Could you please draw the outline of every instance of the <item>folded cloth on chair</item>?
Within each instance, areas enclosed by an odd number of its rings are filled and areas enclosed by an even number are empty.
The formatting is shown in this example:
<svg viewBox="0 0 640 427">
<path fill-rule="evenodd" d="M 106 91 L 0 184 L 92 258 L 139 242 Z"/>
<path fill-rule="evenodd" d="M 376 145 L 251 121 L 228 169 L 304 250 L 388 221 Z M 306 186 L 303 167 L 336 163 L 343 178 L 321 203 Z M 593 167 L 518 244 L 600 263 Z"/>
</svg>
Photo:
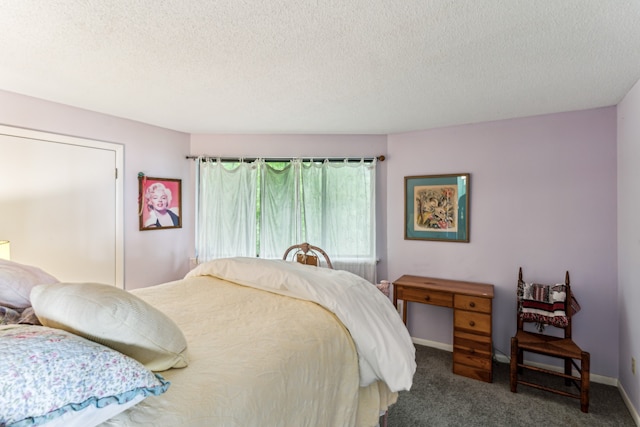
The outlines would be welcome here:
<svg viewBox="0 0 640 427">
<path fill-rule="evenodd" d="M 523 306 L 523 312 L 536 313 L 551 317 L 560 316 L 566 316 L 565 308 L 566 292 L 566 286 L 562 284 L 550 285 L 546 285 L 531 283 L 524 283 L 522 302 Z"/>
<path fill-rule="evenodd" d="M 521 314 L 524 321 L 532 321 L 538 323 L 538 329 L 542 330 L 546 324 L 562 328 L 567 326 L 568 322 L 566 312 L 566 284 L 547 285 L 532 283 L 520 283 L 521 287 Z M 579 304 L 572 294 L 570 310 L 572 314 L 580 310 Z"/>
</svg>

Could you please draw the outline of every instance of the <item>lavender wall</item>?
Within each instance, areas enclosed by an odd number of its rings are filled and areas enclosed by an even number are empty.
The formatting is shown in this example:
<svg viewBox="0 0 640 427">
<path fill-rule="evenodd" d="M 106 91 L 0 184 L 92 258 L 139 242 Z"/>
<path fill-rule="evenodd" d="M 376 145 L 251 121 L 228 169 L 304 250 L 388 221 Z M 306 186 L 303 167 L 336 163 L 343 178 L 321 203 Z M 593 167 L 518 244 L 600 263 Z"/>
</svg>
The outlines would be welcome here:
<svg viewBox="0 0 640 427">
<path fill-rule="evenodd" d="M 135 122 L 7 92 L 0 91 L 0 123 L 5 125 L 105 141 L 124 145 L 124 252 L 125 288 L 130 289 L 152 285 L 183 277 L 188 270 L 189 258 L 193 244 L 193 216 L 193 201 L 187 197 L 183 202 L 183 228 L 142 232 L 138 230 L 137 206 L 138 172 L 151 176 L 183 179 L 183 188 L 190 188 L 189 162 L 184 159 L 189 152 L 189 135 Z"/>
<path fill-rule="evenodd" d="M 621 379 L 634 401 L 638 401 L 638 377 L 627 374 L 630 356 L 640 355 L 637 326 L 640 320 L 628 301 L 639 297 L 632 278 L 637 277 L 638 239 L 633 237 L 638 198 L 621 197 L 636 190 L 639 128 L 631 119 L 639 115 L 640 94 L 637 85 L 620 107 L 620 185 L 621 199 L 620 220 L 620 297 L 618 301 L 616 217 L 616 108 L 608 108 L 391 135 L 189 135 L 28 97 L 0 91 L 0 123 L 15 126 L 118 143 L 125 145 L 125 286 L 131 289 L 179 278 L 186 273 L 193 246 L 193 222 L 192 163 L 183 159 L 186 154 L 265 156 L 373 156 L 385 153 L 389 159 L 379 165 L 378 184 L 380 192 L 378 227 L 381 277 L 392 279 L 408 273 L 494 283 L 496 287 L 494 330 L 497 351 L 508 354 L 509 339 L 514 331 L 515 303 L 514 288 L 518 265 L 524 267 L 525 277 L 543 281 L 559 281 L 568 268 L 583 311 L 575 317 L 575 339 L 591 352 L 593 373 Z M 471 243 L 404 241 L 403 176 L 466 172 L 471 173 Z M 183 179 L 183 229 L 139 232 L 137 219 L 137 173 L 141 171 L 150 176 L 163 176 Z M 450 310 L 412 304 L 409 325 L 413 337 L 451 344 L 451 314 Z"/>
<path fill-rule="evenodd" d="M 619 380 L 622 387 L 627 394 L 636 411 L 636 422 L 640 425 L 638 414 L 640 410 L 640 311 L 637 306 L 640 301 L 640 289 L 638 282 L 640 275 L 640 232 L 638 228 L 638 218 L 640 214 L 640 142 L 640 82 L 638 82 L 618 106 L 618 230 L 619 328 L 620 339 L 619 362 Z M 631 357 L 636 359 L 636 375 L 631 372 Z"/>
<path fill-rule="evenodd" d="M 392 135 L 388 137 L 389 163 L 387 167 L 389 276 L 393 280 L 405 273 L 490 283 L 495 285 L 493 330 L 496 352 L 508 354 L 510 337 L 515 333 L 515 289 L 518 267 L 523 266 L 525 279 L 550 282 L 563 281 L 565 269 L 570 271 L 573 287 L 583 310 L 574 317 L 574 339 L 592 354 L 592 373 L 614 378 L 618 376 L 618 323 L 616 221 L 616 109 L 612 107 L 598 109 Z M 405 176 L 457 173 L 471 173 L 470 243 L 437 242 L 404 240 L 403 186 Z M 452 313 L 447 309 L 411 303 L 409 315 L 409 326 L 412 337 L 450 344 L 452 340 Z"/>
</svg>

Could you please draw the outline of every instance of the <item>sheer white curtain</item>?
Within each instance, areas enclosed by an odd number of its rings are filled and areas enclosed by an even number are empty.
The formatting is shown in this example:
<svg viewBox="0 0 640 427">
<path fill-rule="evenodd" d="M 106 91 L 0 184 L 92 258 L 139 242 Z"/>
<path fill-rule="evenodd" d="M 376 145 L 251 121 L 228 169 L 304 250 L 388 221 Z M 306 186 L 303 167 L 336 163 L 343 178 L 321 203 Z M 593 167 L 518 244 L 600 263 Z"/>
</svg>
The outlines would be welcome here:
<svg viewBox="0 0 640 427">
<path fill-rule="evenodd" d="M 305 162 L 295 159 L 282 170 L 273 169 L 268 163 L 264 165 L 261 204 L 261 221 L 260 256 L 267 258 L 280 258 L 284 250 L 292 244 L 306 242 L 323 248 L 330 256 L 335 267 L 355 273 L 371 281 L 376 282 L 376 252 L 375 181 L 376 161 L 370 162 Z"/>
<path fill-rule="evenodd" d="M 335 268 L 350 271 L 372 282 L 376 282 L 376 249 L 375 181 L 376 159 L 372 162 L 340 162 L 304 163 L 302 167 L 302 201 L 304 213 L 305 235 L 303 240 L 322 248 L 328 253 Z"/>
<path fill-rule="evenodd" d="M 375 183 L 376 161 L 342 162 L 317 162 L 295 159 L 288 163 L 274 163 L 259 161 L 252 163 L 242 163 L 229 171 L 219 160 L 214 162 L 200 162 L 199 172 L 197 250 L 199 262 L 226 256 L 258 256 L 266 258 L 281 258 L 286 248 L 297 243 L 307 242 L 324 249 L 330 256 L 335 268 L 350 271 L 376 283 L 376 250 Z"/>
<path fill-rule="evenodd" d="M 268 163 L 263 164 L 262 172 L 260 224 L 260 257 L 267 258 L 281 258 L 285 250 L 290 246 L 301 241 L 301 234 L 299 192 L 299 180 L 300 160 L 293 160 L 281 170 Z"/>
<path fill-rule="evenodd" d="M 218 159 L 214 161 L 202 159 L 198 159 L 198 177 L 196 251 L 199 263 L 216 258 L 235 256 L 256 256 L 256 207 L 257 195 L 256 178 L 260 168 L 261 161 L 250 163 L 241 162 L 228 168 Z"/>
</svg>

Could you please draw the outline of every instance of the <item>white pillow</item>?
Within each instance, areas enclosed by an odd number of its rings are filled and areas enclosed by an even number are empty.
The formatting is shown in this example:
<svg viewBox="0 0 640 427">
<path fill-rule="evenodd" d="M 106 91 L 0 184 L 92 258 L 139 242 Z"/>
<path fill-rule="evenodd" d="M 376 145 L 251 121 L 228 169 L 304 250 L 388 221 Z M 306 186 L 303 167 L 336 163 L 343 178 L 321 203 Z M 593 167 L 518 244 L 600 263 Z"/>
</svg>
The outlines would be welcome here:
<svg viewBox="0 0 640 427">
<path fill-rule="evenodd" d="M 39 268 L 6 260 L 0 259 L 0 305 L 13 308 L 25 308 L 31 306 L 29 296 L 33 287 L 40 284 L 45 284 L 58 283 L 57 279 Z"/>
<path fill-rule="evenodd" d="M 35 313 L 43 325 L 65 330 L 110 347 L 137 360 L 150 370 L 157 371 L 184 367 L 188 365 L 186 340 L 181 330 L 169 317 L 133 294 L 110 285 L 91 283 L 59 283 L 50 285 L 36 286 L 31 293 L 31 300 Z"/>
</svg>

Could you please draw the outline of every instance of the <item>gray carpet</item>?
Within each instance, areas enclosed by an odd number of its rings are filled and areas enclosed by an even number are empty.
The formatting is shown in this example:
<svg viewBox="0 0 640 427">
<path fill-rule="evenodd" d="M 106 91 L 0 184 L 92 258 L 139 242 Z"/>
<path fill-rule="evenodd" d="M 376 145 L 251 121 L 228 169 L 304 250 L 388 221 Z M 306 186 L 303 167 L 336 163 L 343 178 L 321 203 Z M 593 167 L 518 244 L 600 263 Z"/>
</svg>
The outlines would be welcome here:
<svg viewBox="0 0 640 427">
<path fill-rule="evenodd" d="M 561 396 L 524 386 L 518 386 L 518 393 L 510 393 L 508 364 L 494 362 L 494 374 L 493 383 L 485 383 L 452 374 L 452 353 L 416 344 L 417 371 L 411 391 L 400 393 L 396 404 L 391 407 L 388 417 L 388 427 L 485 426 L 497 427 L 534 426 L 624 426 L 635 427 L 636 425 L 617 388 L 591 382 L 589 413 L 581 413 L 579 400 Z"/>
</svg>

